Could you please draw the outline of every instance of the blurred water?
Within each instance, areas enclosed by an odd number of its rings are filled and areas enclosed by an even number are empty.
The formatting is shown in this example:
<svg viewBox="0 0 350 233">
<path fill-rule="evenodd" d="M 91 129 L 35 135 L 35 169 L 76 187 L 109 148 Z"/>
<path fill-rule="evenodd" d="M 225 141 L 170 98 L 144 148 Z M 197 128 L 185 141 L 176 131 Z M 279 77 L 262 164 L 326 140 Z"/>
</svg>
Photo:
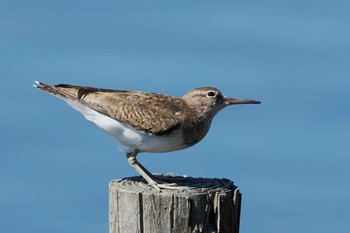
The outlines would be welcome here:
<svg viewBox="0 0 350 233">
<path fill-rule="evenodd" d="M 197 146 L 181 151 L 163 154 L 141 154 L 139 160 L 153 172 L 172 172 L 199 177 L 225 177 L 233 180 L 243 191 L 242 232 L 321 232 L 344 233 L 350 228 L 349 217 L 349 143 L 350 129 L 349 118 L 350 56 L 349 1 L 259 1 L 237 2 L 188 1 L 166 2 L 162 1 L 142 2 L 88 1 L 4 1 L 0 1 L 0 75 L 3 85 L 0 95 L 1 106 L 0 159 L 0 232 L 108 232 L 108 183 L 111 179 L 137 175 L 111 139 L 64 103 L 30 86 L 35 79 L 52 84 L 65 83 L 120 89 L 130 89 L 158 92 L 181 96 L 194 87 L 211 85 L 221 89 L 228 96 L 258 99 L 264 102 L 259 106 L 236 106 L 225 110 L 217 116 L 207 137 Z"/>
</svg>

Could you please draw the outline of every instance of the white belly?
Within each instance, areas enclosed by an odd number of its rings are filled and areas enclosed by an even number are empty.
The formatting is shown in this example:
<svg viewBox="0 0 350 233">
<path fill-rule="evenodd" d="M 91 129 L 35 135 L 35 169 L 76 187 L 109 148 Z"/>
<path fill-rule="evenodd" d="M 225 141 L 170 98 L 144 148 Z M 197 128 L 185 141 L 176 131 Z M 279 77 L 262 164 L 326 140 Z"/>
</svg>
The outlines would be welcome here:
<svg viewBox="0 0 350 233">
<path fill-rule="evenodd" d="M 148 134 L 137 130 L 128 125 L 113 119 L 94 110 L 76 101 L 64 99 L 71 106 L 78 111 L 83 114 L 86 119 L 92 122 L 109 134 L 116 142 L 125 147 L 130 151 L 136 149 L 142 152 L 166 152 L 184 149 L 189 146 L 184 144 L 182 133 L 180 130 L 175 130 L 172 134 L 159 136 L 153 135 Z"/>
</svg>

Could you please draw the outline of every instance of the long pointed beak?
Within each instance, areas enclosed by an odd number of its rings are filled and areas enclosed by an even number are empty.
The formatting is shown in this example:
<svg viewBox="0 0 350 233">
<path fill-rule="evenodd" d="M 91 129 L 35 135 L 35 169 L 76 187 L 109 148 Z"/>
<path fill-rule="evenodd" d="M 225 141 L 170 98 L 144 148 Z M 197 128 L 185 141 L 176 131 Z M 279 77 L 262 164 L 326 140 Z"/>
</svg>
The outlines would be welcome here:
<svg viewBox="0 0 350 233">
<path fill-rule="evenodd" d="M 226 97 L 225 100 L 225 104 L 228 105 L 245 104 L 260 104 L 261 102 L 256 100 L 246 99 L 242 99 L 230 98 Z"/>
</svg>

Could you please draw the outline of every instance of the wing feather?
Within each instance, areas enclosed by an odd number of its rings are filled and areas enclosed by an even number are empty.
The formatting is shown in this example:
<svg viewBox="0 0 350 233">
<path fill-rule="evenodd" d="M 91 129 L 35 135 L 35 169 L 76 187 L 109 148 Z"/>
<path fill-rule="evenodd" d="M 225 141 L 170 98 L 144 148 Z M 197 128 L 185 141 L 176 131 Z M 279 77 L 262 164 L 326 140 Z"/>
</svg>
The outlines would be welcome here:
<svg viewBox="0 0 350 233">
<path fill-rule="evenodd" d="M 84 105 L 92 109 L 144 132 L 150 134 L 160 135 L 168 133 L 177 128 L 184 122 L 184 111 L 186 103 L 182 99 L 177 97 L 154 93 L 136 91 L 118 90 L 114 90 L 61 84 L 53 86 L 38 82 L 37 87 L 51 94 L 75 101 L 78 101 Z"/>
</svg>

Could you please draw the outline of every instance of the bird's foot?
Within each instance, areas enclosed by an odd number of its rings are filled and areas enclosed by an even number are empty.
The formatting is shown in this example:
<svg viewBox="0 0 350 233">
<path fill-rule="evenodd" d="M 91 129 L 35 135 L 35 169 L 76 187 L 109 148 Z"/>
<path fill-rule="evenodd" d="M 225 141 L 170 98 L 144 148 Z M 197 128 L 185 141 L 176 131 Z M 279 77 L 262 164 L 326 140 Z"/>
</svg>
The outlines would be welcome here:
<svg viewBox="0 0 350 233">
<path fill-rule="evenodd" d="M 184 188 L 175 183 L 169 183 L 159 180 L 154 180 L 151 182 L 149 182 L 149 185 L 154 188 L 158 191 L 161 191 L 162 189 L 177 190 L 183 190 Z"/>
</svg>

